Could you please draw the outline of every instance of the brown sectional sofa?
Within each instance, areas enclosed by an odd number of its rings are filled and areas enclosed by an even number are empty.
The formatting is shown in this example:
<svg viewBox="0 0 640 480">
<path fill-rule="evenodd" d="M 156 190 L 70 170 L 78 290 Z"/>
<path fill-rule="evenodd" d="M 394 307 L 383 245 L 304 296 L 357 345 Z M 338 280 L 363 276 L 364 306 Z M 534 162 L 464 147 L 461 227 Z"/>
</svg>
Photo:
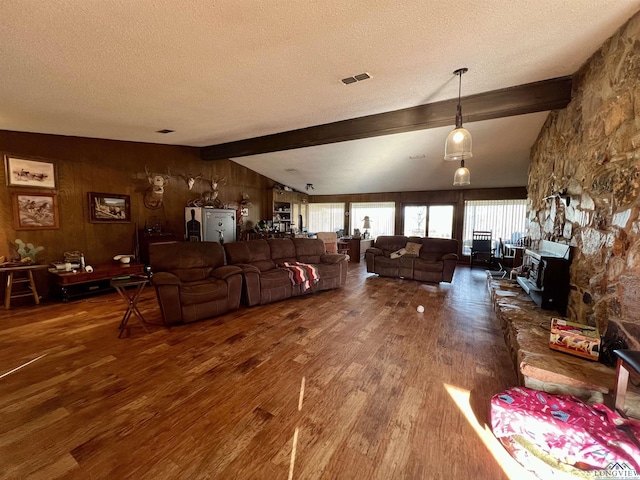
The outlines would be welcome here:
<svg viewBox="0 0 640 480">
<path fill-rule="evenodd" d="M 409 237 L 397 235 L 393 236 L 381 236 L 377 237 L 372 248 L 367 249 L 365 256 L 366 260 L 367 272 L 389 277 L 400 277 L 429 282 L 451 282 L 458 258 L 458 241 L 453 239 L 445 239 L 425 237 Z M 391 254 L 405 248 L 408 243 L 422 244 L 418 255 L 404 255 L 398 258 L 391 258 Z"/>
<path fill-rule="evenodd" d="M 341 287 L 346 283 L 347 261 L 345 254 L 326 254 L 323 240 L 304 238 L 283 239 L 263 239 L 228 243 L 224 244 L 227 264 L 241 269 L 243 278 L 242 302 L 248 306 L 265 304 L 308 293 Z M 316 266 L 320 280 L 305 291 L 301 285 L 292 285 L 288 271 L 276 267 L 283 262 L 299 262 Z"/>
<path fill-rule="evenodd" d="M 155 288 L 165 324 L 169 325 L 192 322 L 217 316 L 239 308 L 241 300 L 248 306 L 269 303 L 303 294 L 341 287 L 346 283 L 347 261 L 345 254 L 326 254 L 323 240 L 303 238 L 298 239 L 277 239 L 242 241 L 221 245 L 215 242 L 176 242 L 151 244 L 149 248 L 150 264 L 153 272 L 152 283 Z M 319 280 L 306 290 L 302 285 L 293 285 L 288 271 L 276 266 L 284 262 L 298 262 L 313 265 L 317 270 Z"/>
<path fill-rule="evenodd" d="M 238 267 L 224 265 L 224 250 L 220 244 L 213 242 L 152 243 L 149 247 L 150 264 L 153 272 L 152 282 L 155 288 L 164 321 L 168 325 L 191 322 L 220 315 L 239 308 L 242 289 L 242 270 Z"/>
</svg>

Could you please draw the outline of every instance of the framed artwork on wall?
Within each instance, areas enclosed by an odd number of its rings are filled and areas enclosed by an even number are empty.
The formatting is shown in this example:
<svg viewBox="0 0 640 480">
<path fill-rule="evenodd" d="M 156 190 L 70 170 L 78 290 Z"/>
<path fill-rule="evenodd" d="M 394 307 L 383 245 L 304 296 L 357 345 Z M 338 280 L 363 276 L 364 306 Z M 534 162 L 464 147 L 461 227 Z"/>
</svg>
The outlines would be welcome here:
<svg viewBox="0 0 640 480">
<path fill-rule="evenodd" d="M 88 192 L 89 204 L 89 214 L 91 223 L 131 223 L 130 204 L 130 196 L 106 193 Z"/>
<path fill-rule="evenodd" d="M 57 195 L 53 194 L 39 193 L 12 193 L 13 204 L 14 224 L 16 230 L 34 230 L 59 229 L 59 220 L 57 200 Z"/>
<path fill-rule="evenodd" d="M 11 187 L 34 187 L 44 189 L 56 189 L 55 166 L 53 162 L 39 159 L 17 156 L 5 154 L 5 164 L 7 185 Z"/>
</svg>

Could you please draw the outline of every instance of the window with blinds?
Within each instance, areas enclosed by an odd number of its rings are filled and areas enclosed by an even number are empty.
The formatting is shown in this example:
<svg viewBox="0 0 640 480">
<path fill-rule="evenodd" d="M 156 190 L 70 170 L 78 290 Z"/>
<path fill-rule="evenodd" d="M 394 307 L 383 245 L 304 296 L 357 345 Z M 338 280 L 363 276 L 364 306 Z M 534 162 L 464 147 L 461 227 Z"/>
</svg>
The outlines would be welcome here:
<svg viewBox="0 0 640 480">
<path fill-rule="evenodd" d="M 371 228 L 367 229 L 372 239 L 382 235 L 394 235 L 395 229 L 395 202 L 354 202 L 350 204 L 350 233 L 353 233 L 355 229 L 359 229 L 362 234 L 365 230 L 363 226 L 365 216 L 369 216 Z"/>
<path fill-rule="evenodd" d="M 335 232 L 344 228 L 345 203 L 312 203 L 308 205 L 308 232 Z"/>
<path fill-rule="evenodd" d="M 463 247 L 462 252 L 465 256 L 470 254 L 472 239 L 473 230 L 491 231 L 493 240 L 497 244 L 499 237 L 506 243 L 514 242 L 525 235 L 526 221 L 526 199 L 513 199 L 511 200 L 499 200 L 465 201 L 463 236 Z"/>
</svg>

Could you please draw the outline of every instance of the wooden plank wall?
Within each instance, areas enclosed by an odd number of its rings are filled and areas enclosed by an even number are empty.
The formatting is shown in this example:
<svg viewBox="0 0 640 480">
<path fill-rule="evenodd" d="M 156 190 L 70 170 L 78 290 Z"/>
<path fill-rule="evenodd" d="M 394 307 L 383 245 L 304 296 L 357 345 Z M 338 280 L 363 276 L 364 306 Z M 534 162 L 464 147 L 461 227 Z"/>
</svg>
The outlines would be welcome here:
<svg viewBox="0 0 640 480">
<path fill-rule="evenodd" d="M 212 187 L 205 181 L 197 181 L 192 190 L 188 190 L 186 182 L 177 175 L 188 173 L 203 174 L 205 179 L 227 177 L 228 183 L 219 187 L 219 198 L 224 202 L 240 202 L 242 192 L 249 194 L 251 204 L 248 221 L 255 223 L 260 219 L 267 193 L 273 187 L 273 181 L 255 172 L 228 160 L 201 161 L 199 148 L 16 132 L 0 131 L 0 152 L 21 156 L 36 157 L 54 162 L 57 170 L 57 187 L 53 192 L 57 193 L 60 219 L 60 230 L 15 231 L 14 227 L 11 194 L 19 192 L 52 192 L 47 190 L 7 187 L 5 167 L 0 174 L 0 255 L 8 256 L 16 238 L 46 248 L 38 258 L 41 263 L 58 261 L 66 250 L 79 250 L 85 253 L 88 262 L 95 263 L 108 261 L 117 253 L 133 253 L 133 242 L 136 226 L 140 228 L 158 223 L 181 238 L 184 234 L 183 209 L 189 200 L 197 198 Z M 88 192 L 130 195 L 132 223 L 114 224 L 89 223 Z M 145 165 L 153 172 L 165 172 L 170 168 L 172 177 L 165 191 L 163 207 L 157 210 L 146 209 L 143 202 L 144 191 L 150 186 L 145 173 Z"/>
</svg>

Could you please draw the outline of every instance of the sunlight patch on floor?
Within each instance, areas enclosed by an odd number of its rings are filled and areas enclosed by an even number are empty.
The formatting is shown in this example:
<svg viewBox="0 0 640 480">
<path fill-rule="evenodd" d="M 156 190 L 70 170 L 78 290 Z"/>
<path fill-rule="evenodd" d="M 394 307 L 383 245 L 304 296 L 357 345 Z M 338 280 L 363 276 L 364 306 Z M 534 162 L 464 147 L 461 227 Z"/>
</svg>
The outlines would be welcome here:
<svg viewBox="0 0 640 480">
<path fill-rule="evenodd" d="M 459 388 L 445 383 L 444 386 L 447 391 L 476 433 L 496 460 L 505 473 L 510 479 L 519 480 L 537 480 L 535 476 L 526 470 L 514 459 L 509 454 L 495 437 L 488 425 L 480 425 L 474 413 L 469 401 L 470 393 L 468 390 Z"/>
<path fill-rule="evenodd" d="M 292 447 L 288 480 L 292 480 L 293 476 L 295 460 L 299 431 L 298 425 L 295 429 L 293 438 Z M 299 396 L 298 407 L 298 411 L 302 410 L 305 388 L 306 378 L 303 376 L 301 380 L 301 384 Z"/>
</svg>

